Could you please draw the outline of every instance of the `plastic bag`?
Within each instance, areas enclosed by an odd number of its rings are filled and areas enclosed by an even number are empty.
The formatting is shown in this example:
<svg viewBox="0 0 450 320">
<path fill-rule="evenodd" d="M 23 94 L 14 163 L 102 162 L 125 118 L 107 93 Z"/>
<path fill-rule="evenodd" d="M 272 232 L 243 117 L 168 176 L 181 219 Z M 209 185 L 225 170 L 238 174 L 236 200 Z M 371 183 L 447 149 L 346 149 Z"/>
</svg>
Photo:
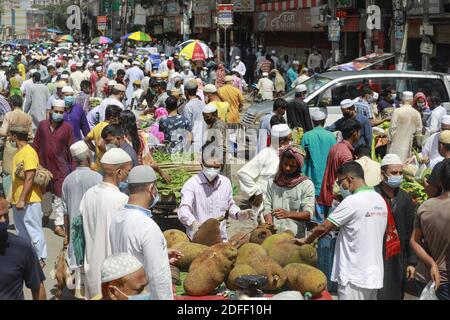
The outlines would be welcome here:
<svg viewBox="0 0 450 320">
<path fill-rule="evenodd" d="M 432 281 L 431 280 L 423 290 L 419 298 L 419 300 L 439 300 L 436 295 L 435 292 L 435 282 Z"/>
</svg>

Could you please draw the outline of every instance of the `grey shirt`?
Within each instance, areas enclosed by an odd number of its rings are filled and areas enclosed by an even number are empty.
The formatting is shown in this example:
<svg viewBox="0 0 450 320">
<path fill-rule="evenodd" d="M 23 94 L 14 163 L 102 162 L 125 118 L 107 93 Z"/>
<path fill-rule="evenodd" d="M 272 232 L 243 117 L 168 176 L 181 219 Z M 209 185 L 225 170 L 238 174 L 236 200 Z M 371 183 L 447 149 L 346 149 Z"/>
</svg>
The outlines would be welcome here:
<svg viewBox="0 0 450 320">
<path fill-rule="evenodd" d="M 198 144 L 199 142 L 201 148 L 202 136 L 203 131 L 206 127 L 203 117 L 203 111 L 205 104 L 200 99 L 196 98 L 188 101 L 181 111 L 181 115 L 188 119 L 192 126 L 193 142 Z M 200 146 L 196 145 L 198 146 L 193 148 L 196 149 Z"/>
<path fill-rule="evenodd" d="M 48 87 L 41 83 L 34 83 L 29 87 L 27 91 L 27 95 L 26 104 L 24 108 L 24 112 L 28 113 L 31 115 L 33 122 L 33 127 L 37 129 L 39 122 L 46 119 L 47 104 L 50 97 L 50 93 Z"/>
<path fill-rule="evenodd" d="M 73 219 L 80 215 L 80 203 L 83 196 L 88 189 L 98 184 L 102 181 L 102 176 L 98 173 L 89 169 L 88 167 L 77 167 L 77 169 L 68 175 L 65 179 L 62 186 L 62 202 L 64 214 L 69 216 L 69 223 L 71 223 Z M 71 234 L 68 249 L 69 268 L 74 268 L 78 267 L 76 263 L 71 243 L 72 243 Z"/>
</svg>

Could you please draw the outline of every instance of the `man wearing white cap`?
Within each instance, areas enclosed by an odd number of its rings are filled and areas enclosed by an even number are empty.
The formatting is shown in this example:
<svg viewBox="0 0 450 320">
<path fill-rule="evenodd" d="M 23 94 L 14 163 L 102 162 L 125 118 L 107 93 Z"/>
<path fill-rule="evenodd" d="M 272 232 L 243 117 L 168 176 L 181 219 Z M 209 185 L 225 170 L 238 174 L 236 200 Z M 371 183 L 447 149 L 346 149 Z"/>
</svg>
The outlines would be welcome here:
<svg viewBox="0 0 450 320">
<path fill-rule="evenodd" d="M 33 128 L 36 129 L 41 121 L 46 119 L 47 105 L 48 99 L 50 98 L 50 94 L 49 90 L 47 86 L 41 83 L 41 75 L 38 71 L 33 74 L 33 83 L 27 91 L 27 96 L 26 101 L 24 107 L 24 112 L 29 113 L 33 120 Z"/>
<path fill-rule="evenodd" d="M 262 150 L 238 171 L 238 175 L 241 191 L 245 193 L 249 198 L 249 201 L 255 211 L 259 212 L 263 209 L 262 205 L 267 191 L 267 184 L 269 180 L 275 176 L 279 166 L 279 159 L 278 149 L 290 143 L 291 139 L 291 129 L 285 124 L 279 124 L 281 125 L 276 125 L 271 128 L 271 145 Z"/>
<path fill-rule="evenodd" d="M 143 264 L 137 260 L 137 258 L 130 254 L 122 252 L 108 257 L 103 261 L 101 269 L 101 289 L 102 293 L 91 300 L 150 300 L 153 298 L 148 294 L 142 294 L 149 282 L 145 272 Z"/>
<path fill-rule="evenodd" d="M 71 87 L 73 87 L 75 94 L 79 94 L 79 93 L 81 90 L 80 86 L 82 81 L 87 79 L 85 77 L 85 76 L 82 71 L 82 66 L 84 65 L 80 62 L 76 63 L 76 71 L 71 74 L 70 77 L 70 81 L 69 83 Z"/>
<path fill-rule="evenodd" d="M 62 187 L 62 204 L 64 216 L 64 224 L 66 232 L 64 239 L 64 247 L 68 247 L 67 255 L 68 265 L 71 270 L 75 272 L 75 289 L 82 292 L 81 288 L 82 286 L 81 280 L 80 265 L 79 261 L 74 253 L 74 247 L 72 233 L 72 225 L 77 223 L 80 218 L 80 203 L 85 192 L 102 181 L 102 176 L 98 173 L 89 169 L 92 162 L 92 156 L 87 144 L 83 141 L 78 141 L 70 146 L 70 150 L 72 157 L 77 164 L 77 168 L 65 178 Z"/>
<path fill-rule="evenodd" d="M 203 110 L 203 118 L 207 126 L 206 134 L 206 138 L 205 142 L 211 142 L 214 146 L 223 150 L 225 162 L 222 168 L 221 174 L 231 179 L 231 169 L 230 164 L 227 163 L 228 160 L 227 155 L 227 140 L 226 125 L 223 121 L 219 119 L 218 115 L 218 111 L 216 107 L 212 104 L 207 104 Z"/>
<path fill-rule="evenodd" d="M 144 77 L 144 73 L 143 72 L 140 68 L 140 64 L 138 61 L 134 61 L 133 64 L 132 68 L 128 69 L 126 72 L 124 80 L 129 82 L 126 91 L 126 106 L 130 106 L 131 103 L 134 90 L 133 87 L 134 81 L 138 80 L 142 81 Z"/>
<path fill-rule="evenodd" d="M 203 92 L 205 96 L 205 102 L 214 106 L 217 108 L 218 115 L 219 119 L 226 123 L 228 114 L 230 111 L 230 107 L 231 109 L 229 102 L 223 101 L 220 98 L 217 92 L 217 89 L 215 85 L 211 84 L 207 84 L 203 89 Z"/>
<path fill-rule="evenodd" d="M 160 57 L 161 61 L 158 68 L 158 73 L 160 73 L 169 72 L 168 63 L 168 59 L 167 59 L 165 54 L 163 53 L 161 53 Z"/>
<path fill-rule="evenodd" d="M 305 133 L 313 129 L 313 125 L 312 123 L 308 105 L 303 101 L 307 94 L 307 89 L 306 85 L 300 84 L 295 89 L 295 99 L 289 102 L 287 108 L 287 122 L 290 128 L 294 129 L 301 128 L 304 134 Z"/>
<path fill-rule="evenodd" d="M 344 99 L 340 104 L 343 117 L 335 122 L 330 126 L 326 127 L 326 129 L 333 132 L 337 131 L 341 131 L 342 124 L 347 120 L 352 119 L 358 121 L 361 127 L 360 139 L 353 145 L 354 149 L 362 145 L 369 146 L 369 148 L 372 144 L 372 137 L 373 135 L 371 122 L 370 122 L 369 118 L 358 113 L 357 113 L 355 105 L 353 100 L 348 99 Z"/>
<path fill-rule="evenodd" d="M 314 129 L 305 133 L 302 139 L 301 146 L 306 151 L 305 162 L 303 169 L 303 173 L 311 179 L 315 186 L 315 194 L 317 198 L 320 194 L 320 191 L 326 166 L 328 154 L 330 150 L 336 143 L 336 138 L 333 133 L 327 131 L 324 127 L 326 120 L 326 116 L 324 112 L 320 111 L 317 111 L 312 114 L 312 118 Z"/>
<path fill-rule="evenodd" d="M 123 69 L 121 70 L 125 70 L 125 66 L 119 61 L 119 57 L 114 55 L 113 60 L 109 65 L 108 68 L 108 74 L 112 73 L 113 77 L 113 79 L 116 75 L 118 70 Z"/>
<path fill-rule="evenodd" d="M 118 185 L 122 182 L 126 181 L 132 165 L 130 156 L 123 150 L 119 148 L 113 148 L 105 153 L 101 160 L 102 169 L 104 173 L 103 181 L 97 185 L 89 189 L 84 195 L 80 204 L 80 213 L 82 217 L 85 240 L 85 246 L 84 267 L 86 275 L 85 284 L 86 292 L 86 297 L 89 299 L 97 295 L 101 294 L 101 266 L 104 259 L 112 254 L 111 244 L 109 238 L 109 231 L 113 216 L 124 207 L 128 200 L 128 196 L 120 192 Z"/>
<path fill-rule="evenodd" d="M 427 164 L 429 168 L 433 169 L 436 164 L 440 162 L 445 159 L 439 154 L 439 142 L 440 132 L 445 131 L 446 130 L 450 130 L 450 115 L 446 115 L 442 117 L 440 131 L 433 134 L 428 138 L 425 144 L 422 149 L 422 151 L 419 155 L 421 162 Z M 411 157 L 407 162 L 407 163 L 413 160 L 414 157 Z"/>
<path fill-rule="evenodd" d="M 388 134 L 388 142 L 387 153 L 393 154 L 397 154 L 404 163 L 411 153 L 411 151 L 414 137 L 422 132 L 422 121 L 420 113 L 412 107 L 412 103 L 414 97 L 412 92 L 406 91 L 402 93 L 402 107 L 394 109 Z"/>
<path fill-rule="evenodd" d="M 125 86 L 121 84 L 118 84 L 113 87 L 111 91 L 111 95 L 100 103 L 98 111 L 99 115 L 100 119 L 99 117 L 100 122 L 105 121 L 105 111 L 108 105 L 115 105 L 119 107 L 124 111 L 125 107 L 122 102 L 125 96 L 125 92 L 126 90 Z"/>
<path fill-rule="evenodd" d="M 29 78 L 26 80 L 22 82 L 20 89 L 22 92 L 24 97 L 26 98 L 28 94 L 28 90 L 33 84 L 33 79 L 32 77 L 35 72 L 37 72 L 37 70 L 35 69 L 31 69 L 29 72 Z"/>
<path fill-rule="evenodd" d="M 131 254 L 139 260 L 144 266 L 145 271 L 149 280 L 148 288 L 150 296 L 156 300 L 173 300 L 171 275 L 169 263 L 169 253 L 166 241 L 159 227 L 152 218 L 152 214 L 151 209 L 156 205 L 159 200 L 159 194 L 156 185 L 157 176 L 153 169 L 149 166 L 141 165 L 132 169 L 128 177 L 128 186 L 130 194 L 128 204 L 113 217 L 109 235 L 113 254 L 124 252 Z M 171 258 L 175 258 L 173 262 L 175 262 L 181 253 L 177 251 L 171 253 Z"/>
<path fill-rule="evenodd" d="M 401 247 L 399 253 L 384 261 L 384 287 L 378 291 L 378 300 L 403 300 L 404 296 L 406 281 L 414 278 L 415 266 L 417 263 L 417 257 L 410 246 L 410 240 L 414 225 L 416 207 L 410 195 L 400 188 L 403 178 L 403 165 L 399 157 L 394 154 L 387 154 L 383 159 L 381 163 L 381 168 L 382 182 L 374 188 L 385 200 L 389 205 L 394 219 L 394 223 L 400 242 Z"/>
<path fill-rule="evenodd" d="M 73 88 L 69 86 L 65 86 L 62 90 L 64 95 L 64 99 L 66 110 L 64 114 L 64 121 L 68 122 L 72 127 L 75 141 L 79 141 L 83 139 L 89 133 L 90 129 L 85 113 L 81 105 L 75 104 L 74 92 Z"/>
<path fill-rule="evenodd" d="M 184 84 L 188 83 L 191 80 L 195 78 L 195 77 L 192 71 L 191 70 L 191 66 L 189 61 L 187 61 L 183 63 L 183 69 L 181 73 L 180 74 L 181 79 L 182 79 Z"/>
<path fill-rule="evenodd" d="M 62 191 L 62 185 L 65 178 L 74 168 L 69 148 L 75 142 L 72 127 L 69 123 L 64 121 L 65 104 L 63 100 L 55 100 L 53 104 L 49 119 L 41 121 L 38 128 L 32 145 L 38 154 L 39 158 L 39 164 L 51 172 L 53 177 L 46 190 L 42 205 L 42 209 L 46 218 L 45 222 L 52 212 L 53 196 L 54 198 L 55 224 L 55 228 L 54 232 L 59 236 L 64 237 L 64 231 L 63 227 L 64 223 L 61 197 Z"/>
<path fill-rule="evenodd" d="M 275 90 L 274 84 L 268 77 L 268 73 L 263 71 L 262 75 L 262 79 L 261 77 L 257 84 L 258 93 L 263 101 L 268 100 L 273 100 L 273 94 Z"/>
<path fill-rule="evenodd" d="M 232 69 L 236 69 L 236 71 L 240 74 L 242 78 L 244 77 L 246 73 L 246 69 L 245 64 L 241 61 L 240 56 L 236 56 L 235 59 L 234 63 L 232 65 Z"/>
<path fill-rule="evenodd" d="M 316 239 L 321 238 L 330 232 L 339 228 L 339 233 L 336 243 L 336 247 L 331 275 L 331 281 L 338 282 L 338 300 L 377 300 L 377 294 L 379 289 L 383 288 L 384 269 L 383 256 L 384 240 L 388 217 L 388 210 L 385 200 L 372 188 L 366 185 L 364 179 L 364 171 L 358 163 L 351 161 L 340 166 L 337 174 L 339 187 L 349 194 L 336 208 L 323 223 L 316 227 L 306 239 L 300 239 L 295 242 L 300 245 L 313 243 Z M 399 249 L 399 243 L 395 242 L 395 247 Z M 387 233 L 392 236 L 391 232 Z"/>
<path fill-rule="evenodd" d="M 302 84 L 310 78 L 308 74 L 309 72 L 308 68 L 303 68 L 299 74 L 298 78 L 293 81 L 291 85 L 291 88 L 294 88 L 299 85 Z"/>
<path fill-rule="evenodd" d="M 62 91 L 63 88 L 67 85 L 66 82 L 62 81 L 58 81 L 56 84 L 56 90 L 54 94 L 48 99 L 47 106 L 47 112 L 49 113 L 55 100 L 62 100 L 64 99 L 64 95 Z"/>
<path fill-rule="evenodd" d="M 284 118 L 288 104 L 287 101 L 281 98 L 277 98 L 273 104 L 273 108 L 272 112 L 266 115 L 261 119 L 260 124 L 258 135 L 258 149 L 257 147 L 258 152 L 264 149 L 269 146 L 270 141 L 271 121 L 274 116 L 279 119 L 283 119 L 284 123 Z"/>
</svg>

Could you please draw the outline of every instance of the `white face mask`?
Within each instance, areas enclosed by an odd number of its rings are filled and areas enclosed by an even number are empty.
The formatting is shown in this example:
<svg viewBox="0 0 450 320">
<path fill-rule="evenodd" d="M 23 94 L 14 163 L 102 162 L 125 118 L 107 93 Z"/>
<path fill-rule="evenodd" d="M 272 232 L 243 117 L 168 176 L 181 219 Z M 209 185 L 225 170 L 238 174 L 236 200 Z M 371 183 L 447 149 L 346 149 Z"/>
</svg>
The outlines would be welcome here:
<svg viewBox="0 0 450 320">
<path fill-rule="evenodd" d="M 220 168 L 203 167 L 202 171 L 205 176 L 208 180 L 210 182 L 211 182 L 218 176 L 220 172 Z"/>
</svg>

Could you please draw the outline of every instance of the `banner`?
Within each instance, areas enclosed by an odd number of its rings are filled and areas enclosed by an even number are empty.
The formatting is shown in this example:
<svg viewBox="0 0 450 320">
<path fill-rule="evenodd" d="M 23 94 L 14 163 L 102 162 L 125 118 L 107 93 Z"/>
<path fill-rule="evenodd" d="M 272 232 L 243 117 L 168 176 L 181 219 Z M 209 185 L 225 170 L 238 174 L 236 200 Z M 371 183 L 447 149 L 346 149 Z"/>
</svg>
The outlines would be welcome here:
<svg viewBox="0 0 450 320">
<path fill-rule="evenodd" d="M 220 25 L 232 25 L 233 23 L 233 5 L 231 4 L 218 4 L 217 7 L 217 15 L 218 19 L 217 23 Z"/>
<path fill-rule="evenodd" d="M 311 17 L 309 9 L 302 9 L 302 10 L 278 12 L 259 12 L 254 14 L 254 27 L 256 32 L 275 32 L 279 31 L 286 32 L 323 32 L 323 28 L 313 28 L 311 24 Z"/>
<path fill-rule="evenodd" d="M 107 25 L 108 21 L 107 16 L 97 16 L 97 29 L 102 32 L 106 32 L 107 28 Z"/>
<path fill-rule="evenodd" d="M 233 5 L 233 11 L 236 12 L 254 12 L 255 10 L 255 0 L 232 0 L 231 2 Z"/>
</svg>

